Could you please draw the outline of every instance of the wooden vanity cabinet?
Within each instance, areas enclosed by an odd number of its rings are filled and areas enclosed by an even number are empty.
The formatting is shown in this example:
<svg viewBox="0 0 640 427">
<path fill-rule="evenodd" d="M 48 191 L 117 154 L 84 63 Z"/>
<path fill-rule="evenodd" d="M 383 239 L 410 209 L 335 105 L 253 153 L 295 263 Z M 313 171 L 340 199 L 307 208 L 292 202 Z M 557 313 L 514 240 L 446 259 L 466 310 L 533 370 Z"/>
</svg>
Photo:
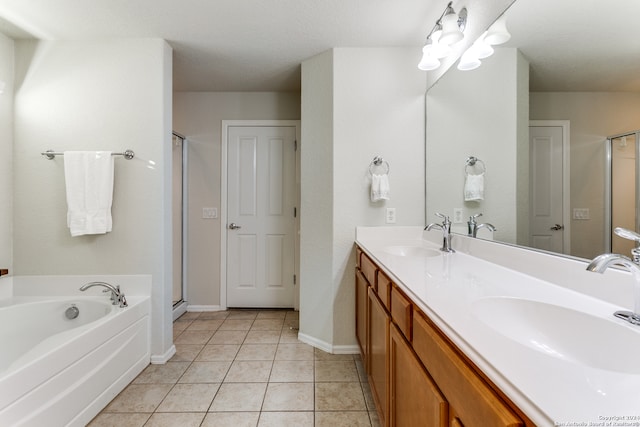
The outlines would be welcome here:
<svg viewBox="0 0 640 427">
<path fill-rule="evenodd" d="M 389 361 L 389 338 L 390 318 L 383 304 L 382 304 L 373 288 L 369 288 L 369 304 L 368 309 L 369 331 L 369 349 L 368 353 L 369 361 L 368 377 L 372 393 L 379 415 L 381 426 L 387 425 L 389 400 L 388 395 Z"/>
<path fill-rule="evenodd" d="M 357 248 L 358 261 L 356 271 L 356 335 L 362 354 L 363 362 L 382 426 L 389 427 L 412 427 L 416 426 L 437 427 L 453 426 L 460 427 L 498 427 L 535 426 L 532 422 L 499 391 L 404 293 L 375 264 L 364 252 Z"/>
</svg>

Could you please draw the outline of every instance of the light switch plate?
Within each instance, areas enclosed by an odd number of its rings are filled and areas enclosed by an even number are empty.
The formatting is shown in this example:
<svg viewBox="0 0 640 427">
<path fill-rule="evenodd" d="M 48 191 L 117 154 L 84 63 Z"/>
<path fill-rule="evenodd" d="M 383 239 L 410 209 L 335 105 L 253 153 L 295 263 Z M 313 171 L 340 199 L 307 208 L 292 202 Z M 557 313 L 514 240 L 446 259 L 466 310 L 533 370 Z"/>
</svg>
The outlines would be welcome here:
<svg viewBox="0 0 640 427">
<path fill-rule="evenodd" d="M 574 208 L 573 211 L 573 219 L 576 220 L 589 220 L 590 218 L 590 212 L 589 208 Z"/>
<path fill-rule="evenodd" d="M 213 207 L 203 207 L 202 210 L 202 218 L 205 219 L 216 219 L 218 216 L 217 208 Z"/>
</svg>

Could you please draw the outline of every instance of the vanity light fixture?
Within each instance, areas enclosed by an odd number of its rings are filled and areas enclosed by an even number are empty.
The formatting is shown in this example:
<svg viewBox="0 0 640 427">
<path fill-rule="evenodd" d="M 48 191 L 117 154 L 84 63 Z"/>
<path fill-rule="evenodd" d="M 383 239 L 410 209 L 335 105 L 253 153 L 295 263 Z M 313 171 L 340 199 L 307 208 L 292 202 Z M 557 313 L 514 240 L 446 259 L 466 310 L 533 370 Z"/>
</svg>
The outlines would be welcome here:
<svg viewBox="0 0 640 427">
<path fill-rule="evenodd" d="M 493 45 L 501 44 L 507 42 L 511 37 L 506 28 L 506 22 L 504 16 L 501 16 L 485 33 L 474 42 L 472 46 L 463 53 L 457 66 L 458 70 L 468 71 L 478 68 L 481 64 L 480 60 L 491 56 L 494 52 Z"/>
<path fill-rule="evenodd" d="M 440 59 L 445 57 L 452 53 L 451 45 L 456 43 L 463 39 L 467 20 L 467 9 L 463 8 L 458 15 L 452 7 L 452 1 L 450 1 L 430 32 L 423 48 L 423 56 L 417 67 L 422 70 L 434 70 L 440 66 Z"/>
</svg>

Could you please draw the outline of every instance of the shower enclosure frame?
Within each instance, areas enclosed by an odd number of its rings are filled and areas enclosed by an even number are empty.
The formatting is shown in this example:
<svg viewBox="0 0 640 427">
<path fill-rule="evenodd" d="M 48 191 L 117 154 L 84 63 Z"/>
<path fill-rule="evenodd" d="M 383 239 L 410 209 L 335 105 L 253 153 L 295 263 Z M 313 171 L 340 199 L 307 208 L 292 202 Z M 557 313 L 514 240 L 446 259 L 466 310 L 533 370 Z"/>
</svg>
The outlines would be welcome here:
<svg viewBox="0 0 640 427">
<path fill-rule="evenodd" d="M 635 165 L 635 196 L 636 200 L 635 207 L 635 231 L 640 230 L 640 130 L 636 130 L 608 136 L 605 142 L 605 202 L 604 220 L 605 224 L 604 231 L 604 252 L 608 253 L 612 251 L 612 236 L 614 224 L 612 222 L 612 204 L 613 200 L 612 181 L 613 141 L 618 138 L 633 136 L 635 137 L 635 154 L 636 158 Z"/>
<path fill-rule="evenodd" d="M 174 303 L 172 299 L 173 315 L 174 321 L 187 311 L 187 272 L 185 267 L 187 264 L 186 256 L 187 240 L 187 223 L 186 218 L 188 202 L 188 185 L 187 181 L 188 159 L 187 152 L 188 141 L 186 137 L 174 131 L 172 134 L 172 143 L 174 138 L 178 138 L 182 142 L 181 157 L 182 162 L 181 169 L 181 255 L 180 259 L 181 269 L 181 299 Z"/>
</svg>

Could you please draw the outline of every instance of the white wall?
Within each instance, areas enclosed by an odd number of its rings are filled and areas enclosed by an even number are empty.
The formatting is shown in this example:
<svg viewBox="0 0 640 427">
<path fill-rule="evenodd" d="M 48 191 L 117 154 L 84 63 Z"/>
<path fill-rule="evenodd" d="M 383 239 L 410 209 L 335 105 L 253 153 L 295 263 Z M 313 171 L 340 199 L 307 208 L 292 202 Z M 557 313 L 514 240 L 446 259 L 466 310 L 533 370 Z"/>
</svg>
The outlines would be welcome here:
<svg viewBox="0 0 640 427">
<path fill-rule="evenodd" d="M 173 126 L 175 131 L 187 137 L 188 144 L 188 212 L 186 217 L 188 225 L 187 241 L 187 299 L 190 307 L 200 309 L 214 309 L 220 306 L 220 236 L 221 227 L 219 219 L 202 219 L 202 207 L 217 207 L 220 215 L 221 204 L 221 120 L 298 120 L 300 116 L 300 93 L 250 92 L 176 92 L 174 96 Z"/>
<path fill-rule="evenodd" d="M 570 179 L 571 197 L 570 204 L 571 208 L 589 208 L 591 220 L 571 220 L 571 241 L 572 255 L 587 258 L 591 258 L 604 251 L 604 204 L 605 140 L 607 136 L 640 129 L 640 93 L 613 92 L 531 92 L 530 97 L 531 120 L 570 120 L 570 150 L 571 174 Z"/>
<path fill-rule="evenodd" d="M 424 95 L 427 76 L 416 68 L 420 50 L 403 48 L 336 48 L 305 61 L 302 67 L 302 145 L 301 274 L 300 334 L 303 339 L 334 351 L 355 350 L 354 276 L 355 260 L 354 244 L 356 226 L 384 225 L 385 207 L 395 207 L 397 211 L 397 225 L 422 225 L 424 221 Z M 382 156 L 390 165 L 391 201 L 372 203 L 369 197 L 369 165 L 376 154 Z"/>
<path fill-rule="evenodd" d="M 439 212 L 453 217 L 453 208 L 462 208 L 464 222 L 473 214 L 483 212 L 482 222 L 489 222 L 496 226 L 495 239 L 516 244 L 518 212 L 517 208 L 518 180 L 517 163 L 522 163 L 518 152 L 519 140 L 524 136 L 518 126 L 528 128 L 528 106 L 518 102 L 518 93 L 524 73 L 528 77 L 528 63 L 522 60 L 517 49 L 499 49 L 476 70 L 468 71 L 451 70 L 427 92 L 427 222 L 441 222 L 434 214 Z M 464 202 L 463 193 L 465 174 L 465 161 L 471 155 L 483 161 L 486 168 L 484 200 Z M 481 170 L 479 166 L 468 170 L 474 174 Z"/>
<path fill-rule="evenodd" d="M 164 41 L 157 39 L 128 39 L 124 40 L 73 42 L 16 42 L 15 140 L 14 145 L 14 273 L 19 275 L 116 274 L 153 274 L 152 306 L 152 353 L 159 361 L 172 350 L 171 305 L 171 195 L 171 49 Z M 113 205 L 113 231 L 105 235 L 71 237 L 66 226 L 66 205 L 62 157 L 49 161 L 39 153 L 48 149 L 60 151 L 78 149 L 120 151 L 132 148 L 136 155 L 134 160 L 116 159 Z"/>
<path fill-rule="evenodd" d="M 0 269 L 8 269 L 11 274 L 13 270 L 12 241 L 13 207 L 13 130 L 13 102 L 14 58 L 14 42 L 0 33 L 0 82 L 5 84 L 4 91 L 0 96 L 0 194 L 1 198 L 0 207 Z"/>
</svg>

